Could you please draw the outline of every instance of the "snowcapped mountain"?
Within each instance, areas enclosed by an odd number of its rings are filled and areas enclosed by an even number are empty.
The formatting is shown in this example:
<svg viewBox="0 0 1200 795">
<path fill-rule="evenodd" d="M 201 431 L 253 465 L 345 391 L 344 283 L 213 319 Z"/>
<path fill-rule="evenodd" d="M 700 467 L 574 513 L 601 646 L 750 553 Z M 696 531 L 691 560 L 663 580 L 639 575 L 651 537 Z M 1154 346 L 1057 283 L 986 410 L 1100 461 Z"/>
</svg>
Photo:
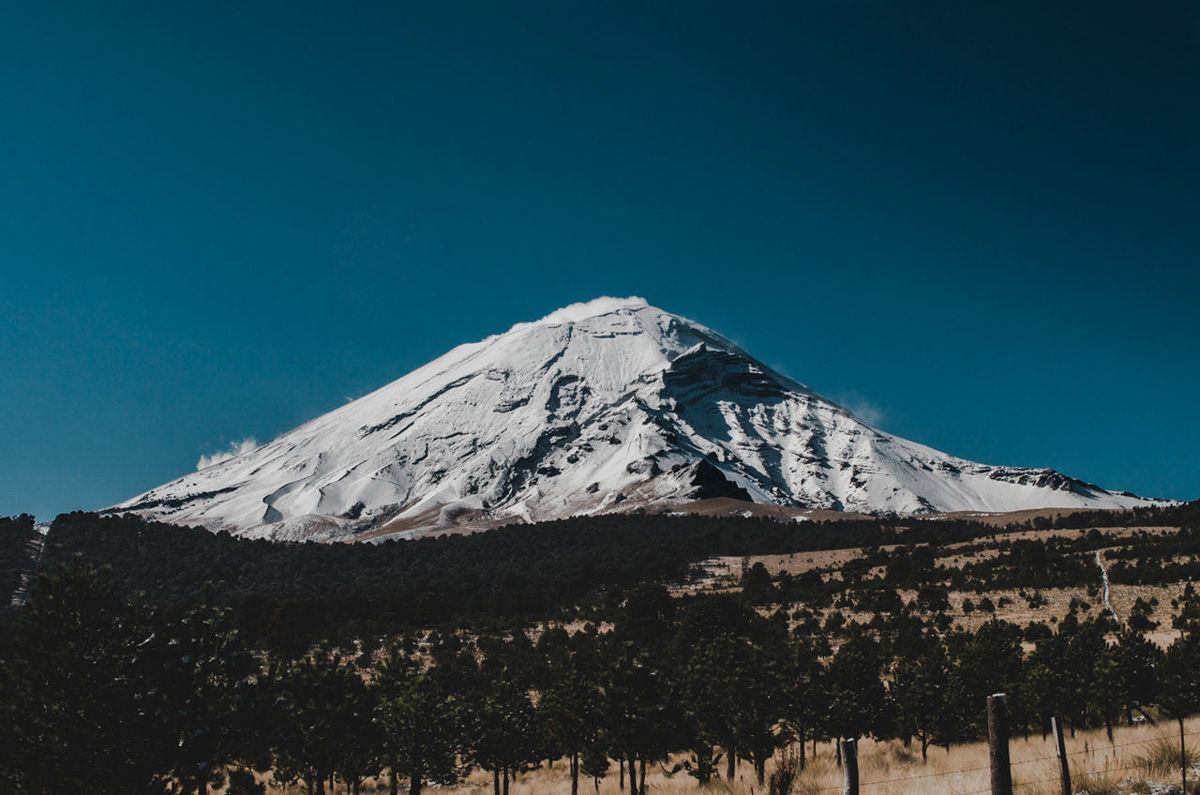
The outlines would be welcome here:
<svg viewBox="0 0 1200 795">
<path fill-rule="evenodd" d="M 604 298 L 570 306 L 482 341 L 461 346 L 379 390 L 313 420 L 265 444 L 213 464 L 109 509 L 249 536 L 288 539 L 376 538 L 467 521 L 477 524 L 540 520 L 725 496 L 777 505 L 868 512 L 1004 511 L 1040 507 L 1130 507 L 1155 502 L 1087 484 L 1050 470 L 988 466 L 956 458 L 870 427 L 839 406 L 765 366 L 715 331 L 637 299 Z"/>
</svg>

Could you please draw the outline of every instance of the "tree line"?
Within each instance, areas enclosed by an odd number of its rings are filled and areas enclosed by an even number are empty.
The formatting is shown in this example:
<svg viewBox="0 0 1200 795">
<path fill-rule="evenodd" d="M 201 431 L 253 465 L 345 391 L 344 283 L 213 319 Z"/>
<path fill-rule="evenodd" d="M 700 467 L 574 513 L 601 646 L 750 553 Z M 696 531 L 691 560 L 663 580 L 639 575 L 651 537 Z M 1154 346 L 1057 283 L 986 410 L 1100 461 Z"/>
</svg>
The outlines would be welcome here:
<svg viewBox="0 0 1200 795">
<path fill-rule="evenodd" d="M 27 558 L 28 547 L 35 534 L 35 521 L 33 516 L 26 514 L 14 517 L 0 517 L 0 599 L 7 603 L 9 597 L 19 584 L 22 572 L 28 570 L 30 562 Z"/>
<path fill-rule="evenodd" d="M 360 636 L 407 631 L 419 627 L 468 625 L 481 629 L 548 618 L 575 619 L 599 618 L 630 589 L 643 582 L 683 582 L 703 576 L 702 563 L 712 557 L 799 553 L 813 550 L 867 547 L 868 554 L 850 566 L 887 565 L 892 553 L 879 551 L 885 544 L 927 550 L 958 542 L 1009 545 L 1002 533 L 1066 521 L 1061 517 L 1000 528 L 971 520 L 885 517 L 869 520 L 787 523 L 761 518 L 641 515 L 606 515 L 508 527 L 481 533 L 368 544 L 277 543 L 146 521 L 138 517 L 76 512 L 59 516 L 50 527 L 42 562 L 47 571 L 79 554 L 96 566 L 110 566 L 118 590 L 127 597 L 140 592 L 168 613 L 192 603 L 204 582 L 212 582 L 217 603 L 232 610 L 237 627 L 257 643 L 293 651 L 324 639 L 341 643 Z M 956 590 L 1082 584 L 1095 574 L 1079 556 L 1088 539 L 1012 542 L 1001 560 L 953 570 L 916 566 L 919 582 L 898 572 L 887 584 L 932 585 L 938 581 Z M 1175 525 L 1185 532 L 1173 538 L 1154 536 L 1139 541 L 1137 552 L 1147 558 L 1118 559 L 1109 574 L 1114 582 L 1163 583 L 1163 560 L 1182 549 L 1200 554 L 1200 502 L 1187 505 L 1081 515 L 1099 525 Z M 783 598 L 812 599 L 823 587 L 812 578 L 781 583 Z M 1200 575 L 1200 563 L 1171 565 L 1173 581 Z M 0 526 L 0 543 L 19 535 Z M 1059 567 L 1040 565 L 1037 555 Z"/>
</svg>

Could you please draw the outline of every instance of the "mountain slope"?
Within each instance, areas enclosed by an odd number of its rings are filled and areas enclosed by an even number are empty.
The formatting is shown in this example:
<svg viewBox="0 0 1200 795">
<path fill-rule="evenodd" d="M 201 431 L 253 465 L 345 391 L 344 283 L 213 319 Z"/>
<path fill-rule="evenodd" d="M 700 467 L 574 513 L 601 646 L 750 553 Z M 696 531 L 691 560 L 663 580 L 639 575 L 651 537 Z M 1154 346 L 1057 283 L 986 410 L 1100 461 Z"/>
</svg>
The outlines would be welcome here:
<svg viewBox="0 0 1200 795">
<path fill-rule="evenodd" d="M 871 428 L 837 405 L 768 368 L 716 332 L 635 299 L 604 298 L 570 306 L 477 343 L 463 345 L 381 389 L 303 425 L 259 447 L 190 474 L 109 509 L 254 536 L 297 539 L 379 535 L 382 530 L 445 525 L 462 516 L 475 521 L 540 520 L 706 497 L 739 497 L 761 503 L 866 512 L 999 511 L 1041 507 L 1128 507 L 1152 502 L 1129 494 L 1111 492 L 1049 470 L 995 467 L 965 461 Z"/>
</svg>

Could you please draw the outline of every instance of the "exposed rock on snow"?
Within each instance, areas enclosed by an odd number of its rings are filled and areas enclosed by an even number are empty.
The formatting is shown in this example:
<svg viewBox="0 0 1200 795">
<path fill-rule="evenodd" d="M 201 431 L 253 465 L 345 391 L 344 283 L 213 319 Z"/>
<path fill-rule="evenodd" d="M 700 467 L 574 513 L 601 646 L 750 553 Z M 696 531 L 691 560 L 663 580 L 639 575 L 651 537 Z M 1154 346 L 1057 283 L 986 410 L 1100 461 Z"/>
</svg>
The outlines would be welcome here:
<svg viewBox="0 0 1200 795">
<path fill-rule="evenodd" d="M 378 536 L 381 531 L 444 527 L 461 520 L 532 521 L 712 497 L 734 497 L 768 504 L 866 512 L 999 511 L 1045 507 L 1129 507 L 1153 502 L 1125 493 L 1111 492 L 1049 470 L 986 466 L 959 459 L 874 429 L 802 385 L 769 369 L 716 332 L 636 299 L 603 298 L 570 306 L 477 343 L 464 345 L 388 385 L 262 445 L 194 472 L 109 509 L 249 536 L 291 539 Z"/>
</svg>

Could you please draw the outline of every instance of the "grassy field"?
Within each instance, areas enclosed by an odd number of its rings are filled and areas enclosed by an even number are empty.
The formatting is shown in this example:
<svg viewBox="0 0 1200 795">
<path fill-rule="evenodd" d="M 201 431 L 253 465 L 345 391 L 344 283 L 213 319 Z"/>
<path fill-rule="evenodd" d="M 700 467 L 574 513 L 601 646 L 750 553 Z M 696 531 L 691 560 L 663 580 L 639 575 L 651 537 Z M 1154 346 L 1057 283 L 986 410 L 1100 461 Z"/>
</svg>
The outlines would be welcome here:
<svg viewBox="0 0 1200 795">
<path fill-rule="evenodd" d="M 1023 626 L 1035 620 L 1052 624 L 1066 614 L 1073 599 L 1087 606 L 1078 612 L 1082 620 L 1105 611 L 1100 591 L 1101 573 L 1097 566 L 1093 587 L 1041 588 L 1037 593 L 1047 602 L 1033 607 L 1016 590 L 988 590 L 980 593 L 949 590 L 950 608 L 947 612 L 957 628 L 972 632 L 993 617 Z M 863 556 L 863 549 L 850 548 L 789 554 L 712 558 L 702 564 L 709 575 L 698 582 L 674 588 L 673 594 L 704 592 L 736 591 L 743 568 L 761 562 L 772 576 L 784 572 L 795 575 L 817 570 L 827 582 L 840 579 L 842 566 Z M 1183 582 L 1155 586 L 1112 585 L 1110 596 L 1114 608 L 1122 621 L 1128 618 L 1137 599 L 1157 601 L 1148 617 L 1159 623 L 1158 628 L 1147 633 L 1147 637 L 1164 648 L 1179 635 L 1171 626 L 1175 608 L 1171 603 L 1183 593 Z M 993 549 L 979 549 L 980 540 L 940 546 L 937 551 L 938 564 L 951 568 L 994 557 L 999 553 Z M 1114 549 L 1128 544 L 1130 536 L 1139 531 L 1153 533 L 1176 532 L 1173 528 L 1149 527 L 1098 528 Z M 1010 533 L 1002 537 L 1007 540 L 1078 536 L 1083 531 L 1074 528 Z M 871 620 L 872 614 L 830 606 L 816 611 L 823 620 L 833 612 L 842 612 L 847 619 L 862 623 Z M 962 606 L 967 598 L 977 605 L 986 596 L 996 607 L 995 612 L 965 611 Z M 901 589 L 897 592 L 908 602 L 917 595 L 914 591 Z M 883 571 L 877 566 L 869 573 L 879 576 Z M 891 551 L 895 547 L 883 546 L 882 551 Z"/>
<path fill-rule="evenodd" d="M 1155 727 L 1147 724 L 1116 728 L 1111 743 L 1103 730 L 1080 732 L 1065 739 L 1074 792 L 1095 795 L 1164 795 L 1172 785 L 1177 793 L 1180 782 L 1178 724 L 1171 722 Z M 897 740 L 878 742 L 863 739 L 859 749 L 860 785 L 863 795 L 982 795 L 989 792 L 988 745 L 981 743 L 929 749 L 928 762 L 922 763 L 918 744 L 906 748 Z M 1050 736 L 1015 737 L 1010 744 L 1014 791 L 1023 795 L 1059 795 L 1059 774 Z M 751 766 L 741 765 L 733 782 L 720 778 L 701 791 L 694 779 L 681 772 L 668 777 L 661 767 L 647 768 L 647 793 L 679 794 L 704 792 L 737 795 L 765 795 L 767 788 L 756 783 Z M 842 778 L 831 743 L 822 743 L 799 776 L 791 792 L 803 795 L 841 792 Z M 570 792 L 569 774 L 565 761 L 524 774 L 510 786 L 510 795 L 535 795 Z M 1185 722 L 1190 791 L 1200 791 L 1200 757 L 1190 746 L 1200 749 L 1200 716 Z M 487 795 L 493 791 L 490 775 L 477 771 L 464 782 L 452 787 L 433 787 L 429 791 L 473 795 Z M 599 786 L 599 795 L 620 795 L 616 764 Z M 388 792 L 387 782 L 370 780 L 359 790 L 364 793 Z M 307 790 L 297 784 L 289 788 L 268 788 L 273 795 L 299 795 Z M 580 782 L 583 795 L 596 792 L 590 780 Z M 340 781 L 336 792 L 346 791 Z"/>
</svg>

